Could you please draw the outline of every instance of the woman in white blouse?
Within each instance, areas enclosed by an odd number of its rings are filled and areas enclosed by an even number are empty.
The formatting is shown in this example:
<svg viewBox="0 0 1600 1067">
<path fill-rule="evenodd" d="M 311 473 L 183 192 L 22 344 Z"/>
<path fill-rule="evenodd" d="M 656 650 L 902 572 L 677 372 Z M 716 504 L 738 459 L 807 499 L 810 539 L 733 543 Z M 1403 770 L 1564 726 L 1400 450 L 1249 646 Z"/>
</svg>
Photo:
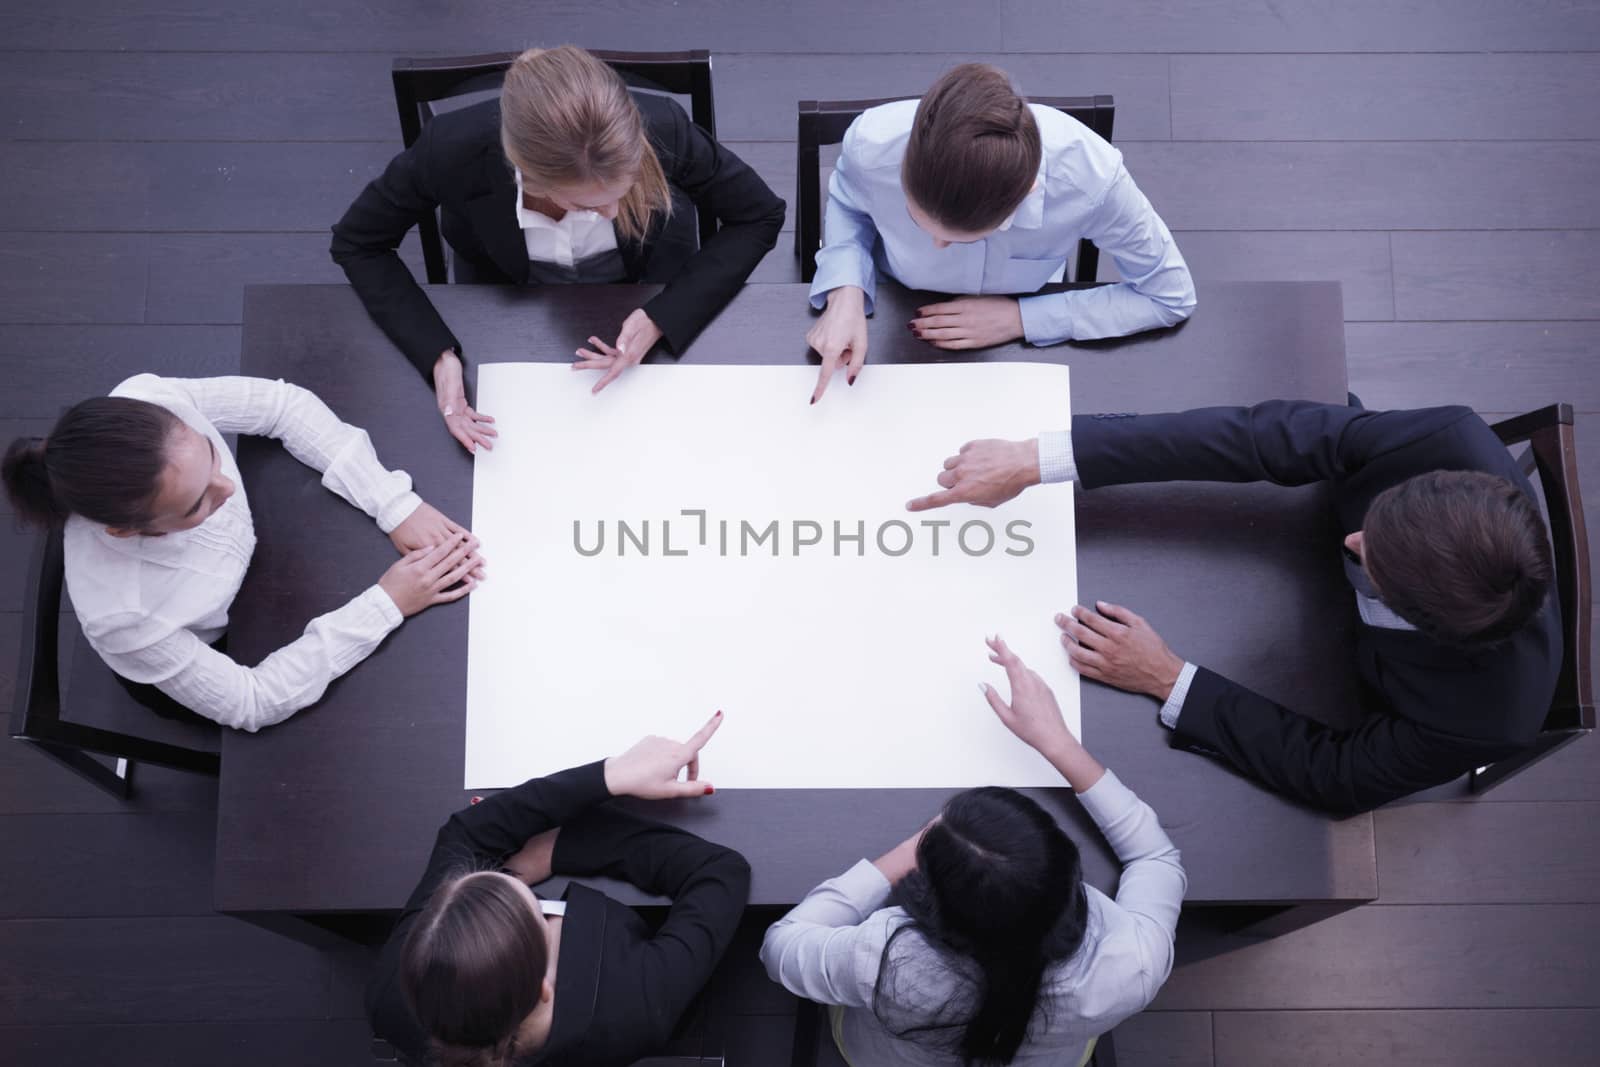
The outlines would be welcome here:
<svg viewBox="0 0 1600 1067">
<path fill-rule="evenodd" d="M 319 398 L 295 385 L 253 378 L 169 379 L 146 374 L 126 380 L 107 397 L 85 400 L 64 414 L 46 439 L 16 439 L 6 451 L 3 471 L 6 490 L 19 515 L 41 524 L 63 522 L 66 588 L 89 642 L 141 702 L 167 714 L 176 705 L 228 726 L 251 731 L 278 722 L 319 699 L 329 683 L 369 655 L 406 616 L 467 595 L 484 575 L 476 539 L 412 493 L 409 475 L 381 466 L 365 431 L 341 422 Z M 341 608 L 311 620 L 301 637 L 248 668 L 216 648 L 255 547 L 252 517 L 239 472 L 222 434 L 274 436 L 301 462 L 323 473 L 323 485 L 372 516 L 403 556 L 374 584 Z"/>
<path fill-rule="evenodd" d="M 799 996 L 830 1005 L 835 1041 L 853 1066 L 1007 1064 L 1056 1067 L 1087 1062 L 1096 1038 L 1150 1003 L 1172 968 L 1175 928 L 1187 883 L 1180 857 L 1152 810 L 1091 756 L 1066 727 L 1050 688 L 997 637 L 989 640 L 992 660 L 1005 668 L 1013 695 L 1009 704 L 987 684 L 981 688 L 1003 724 L 1058 768 L 1125 866 L 1115 900 L 1083 883 L 1077 848 L 1046 811 L 1017 791 L 993 786 L 964 792 L 951 799 L 935 819 L 893 850 L 820 885 L 767 932 L 760 955 L 771 977 Z M 901 905 L 887 907 L 892 891 Z"/>
</svg>

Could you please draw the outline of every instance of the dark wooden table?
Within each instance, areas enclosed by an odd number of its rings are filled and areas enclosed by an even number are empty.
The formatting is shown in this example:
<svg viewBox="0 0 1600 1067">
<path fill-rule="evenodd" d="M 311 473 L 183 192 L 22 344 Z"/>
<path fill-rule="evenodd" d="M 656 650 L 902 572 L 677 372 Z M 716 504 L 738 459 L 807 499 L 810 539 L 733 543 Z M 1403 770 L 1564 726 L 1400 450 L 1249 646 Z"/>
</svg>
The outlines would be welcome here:
<svg viewBox="0 0 1600 1067">
<path fill-rule="evenodd" d="M 464 601 L 410 618 L 372 657 L 334 685 L 319 705 L 259 734 L 227 733 L 223 747 L 215 897 L 217 909 L 282 928 L 298 917 L 327 925 L 340 914 L 395 910 L 413 888 L 440 822 L 461 805 L 468 607 Z M 1338 535 L 1318 489 L 1194 484 L 1116 488 L 1078 496 L 1080 599 L 1113 599 L 1143 612 L 1178 652 L 1332 722 L 1354 705 L 1350 651 L 1354 617 L 1338 563 Z M 1170 749 L 1153 701 L 1084 682 L 1081 710 L 1089 748 L 1153 806 L 1183 852 L 1192 904 L 1254 904 L 1277 925 L 1295 925 L 1377 897 L 1371 816 L 1335 821 L 1282 800 L 1202 757 Z M 975 357 L 1070 362 L 1076 411 L 1151 411 L 1292 396 L 1343 402 L 1346 388 L 1340 289 L 1335 283 L 1241 283 L 1209 285 L 1194 319 L 1180 328 L 1134 339 L 1036 349 L 1010 345 Z M 345 420 L 368 428 L 384 463 L 410 471 L 423 498 L 464 522 L 471 517 L 472 462 L 441 428 L 431 392 L 368 319 L 352 290 L 335 286 L 254 286 L 246 291 L 242 373 L 291 380 L 318 392 Z M 377 579 L 396 554 L 367 517 L 330 494 L 275 442 L 249 439 L 238 452 L 260 539 L 254 564 L 233 610 L 231 649 L 242 662 L 254 662 Z M 876 855 L 928 819 L 948 790 L 808 791 L 730 790 L 705 801 L 648 804 L 649 813 L 741 850 L 754 865 L 752 904 L 787 904 L 860 857 Z M 622 286 L 526 290 L 450 287 L 432 293 L 473 361 L 566 360 L 590 332 L 609 336 L 645 292 Z M 801 285 L 748 286 L 682 358 L 695 363 L 801 363 L 809 358 L 803 336 L 812 318 Z M 885 286 L 872 324 L 870 363 L 927 360 L 933 353 L 904 328 L 917 296 Z M 1084 848 L 1087 878 L 1104 889 L 1116 883 L 1115 861 L 1066 789 L 1036 791 Z M 930 483 L 944 455 L 928 456 Z M 872 388 L 870 364 L 855 388 Z"/>
</svg>

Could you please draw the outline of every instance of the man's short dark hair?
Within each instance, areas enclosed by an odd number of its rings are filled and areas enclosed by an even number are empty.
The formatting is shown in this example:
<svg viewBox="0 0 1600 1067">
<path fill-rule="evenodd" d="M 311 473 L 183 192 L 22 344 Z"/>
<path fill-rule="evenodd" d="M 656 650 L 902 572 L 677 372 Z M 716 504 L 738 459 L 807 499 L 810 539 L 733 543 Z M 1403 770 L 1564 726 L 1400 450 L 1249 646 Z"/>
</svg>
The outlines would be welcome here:
<svg viewBox="0 0 1600 1067">
<path fill-rule="evenodd" d="M 1384 602 L 1402 617 L 1441 643 L 1458 646 L 1487 646 L 1504 640 L 1526 625 L 1543 606 L 1553 574 L 1551 551 L 1543 518 L 1534 500 L 1508 479 L 1475 471 L 1440 471 L 1417 475 L 1376 496 L 1364 517 L 1363 563 Z"/>
</svg>

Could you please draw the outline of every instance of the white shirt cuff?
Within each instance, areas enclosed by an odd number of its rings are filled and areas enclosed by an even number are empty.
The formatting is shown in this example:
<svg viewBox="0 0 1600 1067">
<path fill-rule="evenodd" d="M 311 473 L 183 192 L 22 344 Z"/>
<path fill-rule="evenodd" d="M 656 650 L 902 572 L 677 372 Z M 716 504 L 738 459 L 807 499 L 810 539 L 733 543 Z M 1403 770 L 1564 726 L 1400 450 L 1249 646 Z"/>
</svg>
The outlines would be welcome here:
<svg viewBox="0 0 1600 1067">
<path fill-rule="evenodd" d="M 1179 717 L 1197 668 L 1193 662 L 1185 662 L 1167 700 L 1160 709 L 1159 717 L 1161 724 L 1169 729 L 1175 729 Z"/>
<path fill-rule="evenodd" d="M 423 502 L 419 495 L 408 489 L 380 507 L 376 520 L 381 530 L 386 534 L 390 533 L 414 513 Z M 405 472 L 394 472 L 403 476 Z M 409 485 L 409 477 L 405 479 Z"/>
<path fill-rule="evenodd" d="M 833 880 L 834 888 L 864 915 L 870 914 L 883 906 L 891 894 L 892 886 L 880 870 L 869 860 L 861 859 L 847 871 Z"/>
<path fill-rule="evenodd" d="M 854 286 L 863 290 L 863 307 L 865 315 L 872 316 L 875 304 L 874 296 L 876 268 L 870 252 L 853 245 L 826 246 L 818 252 L 816 273 L 811 286 L 809 299 L 813 309 L 822 310 L 826 307 L 828 293 L 834 289 L 846 286 Z"/>
<path fill-rule="evenodd" d="M 1070 431 L 1050 431 L 1040 433 L 1038 439 L 1040 475 L 1042 483 L 1076 482 L 1077 474 Z"/>
<path fill-rule="evenodd" d="M 1047 346 L 1071 339 L 1073 335 L 1071 317 L 1068 307 L 1067 293 L 1054 293 L 1019 298 L 1019 308 L 1025 342 L 1037 346 Z"/>
<path fill-rule="evenodd" d="M 352 602 L 360 604 L 373 613 L 375 623 L 383 628 L 378 632 L 386 634 L 399 627 L 404 617 L 388 593 L 377 583 L 366 590 Z"/>
</svg>

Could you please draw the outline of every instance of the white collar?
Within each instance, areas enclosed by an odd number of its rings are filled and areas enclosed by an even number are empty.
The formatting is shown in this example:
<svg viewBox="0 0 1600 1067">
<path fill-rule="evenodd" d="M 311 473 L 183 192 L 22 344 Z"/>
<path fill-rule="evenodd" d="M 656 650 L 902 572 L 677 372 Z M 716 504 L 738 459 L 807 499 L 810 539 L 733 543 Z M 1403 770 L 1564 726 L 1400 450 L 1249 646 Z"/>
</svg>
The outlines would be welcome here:
<svg viewBox="0 0 1600 1067">
<path fill-rule="evenodd" d="M 516 189 L 516 212 L 519 228 L 526 230 L 537 227 L 549 227 L 577 223 L 591 223 L 603 220 L 598 212 L 590 210 L 567 211 L 561 220 L 557 221 L 542 213 L 525 206 L 523 180 L 519 169 L 513 167 Z"/>
<path fill-rule="evenodd" d="M 1039 175 L 1021 203 L 1006 218 L 997 229 L 1001 231 L 1008 231 L 1014 225 L 1023 229 L 1037 229 L 1042 225 L 1044 213 L 1044 196 L 1043 165 L 1041 164 Z"/>
</svg>

